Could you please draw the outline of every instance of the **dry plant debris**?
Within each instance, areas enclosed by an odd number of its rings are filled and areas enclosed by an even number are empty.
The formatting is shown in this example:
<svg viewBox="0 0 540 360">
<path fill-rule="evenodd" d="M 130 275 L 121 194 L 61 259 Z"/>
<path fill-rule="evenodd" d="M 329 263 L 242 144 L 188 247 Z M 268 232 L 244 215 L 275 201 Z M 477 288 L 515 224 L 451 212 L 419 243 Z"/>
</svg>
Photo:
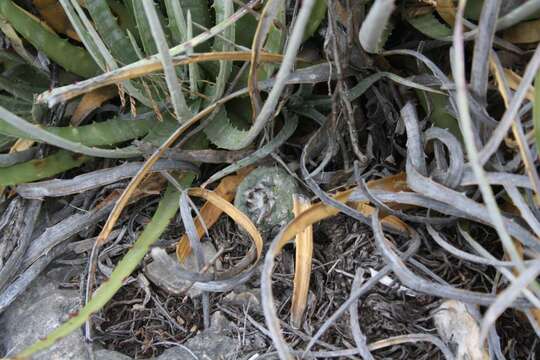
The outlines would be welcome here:
<svg viewBox="0 0 540 360">
<path fill-rule="evenodd" d="M 9 310 L 43 272 L 77 266 L 80 270 L 65 278 L 62 286 L 80 291 L 81 309 L 48 335 L 14 355 L 0 345 L 0 358 L 28 359 L 81 328 L 90 347 L 105 347 L 138 359 L 155 357 L 178 346 L 186 348 L 218 333 L 232 351 L 217 356 L 230 359 L 301 358 L 402 359 L 536 359 L 540 350 L 540 1 L 536 0 L 211 0 L 1 0 L 0 5 L 0 316 Z"/>
</svg>

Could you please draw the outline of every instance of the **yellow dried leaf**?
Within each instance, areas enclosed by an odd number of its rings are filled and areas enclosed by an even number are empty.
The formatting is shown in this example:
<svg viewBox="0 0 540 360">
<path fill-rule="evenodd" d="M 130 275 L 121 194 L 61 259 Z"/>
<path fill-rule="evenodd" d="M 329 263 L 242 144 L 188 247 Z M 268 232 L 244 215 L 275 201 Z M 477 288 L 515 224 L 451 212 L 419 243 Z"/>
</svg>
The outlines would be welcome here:
<svg viewBox="0 0 540 360">
<path fill-rule="evenodd" d="M 340 210 L 320 202 L 313 205 L 308 209 L 303 212 L 289 223 L 281 234 L 277 247 L 278 251 L 283 248 L 286 244 L 298 234 L 308 227 L 318 222 L 334 216 L 338 214 Z M 351 202 L 347 200 L 356 189 L 354 188 L 349 190 L 338 193 L 332 197 L 336 200 L 348 204 L 364 215 L 369 216 L 374 213 L 375 208 L 364 202 Z M 397 217 L 390 215 L 381 218 L 381 223 L 400 233 L 409 234 L 409 227 Z M 379 187 L 385 181 L 381 180 L 377 180 Z M 372 182 L 368 182 L 368 188 L 372 189 Z M 399 178 L 400 174 L 394 176 Z"/>
<path fill-rule="evenodd" d="M 191 196 L 199 197 L 204 199 L 215 207 L 219 209 L 226 214 L 249 234 L 254 242 L 257 256 L 255 261 L 257 262 L 261 257 L 263 249 L 263 240 L 261 235 L 255 225 L 251 221 L 248 216 L 243 213 L 233 205 L 215 192 L 201 188 L 192 188 L 188 190 L 188 194 Z"/>
<path fill-rule="evenodd" d="M 494 73 L 500 94 L 504 101 L 506 107 L 508 107 L 510 103 L 509 94 L 507 94 L 507 90 L 503 84 L 504 79 L 505 77 L 510 87 L 514 89 L 518 87 L 521 82 L 521 77 L 509 69 L 505 69 L 501 72 L 495 63 L 494 59 L 490 56 L 490 63 L 491 71 Z M 523 138 L 522 139 L 516 123 L 515 121 L 512 125 L 512 130 L 514 137 L 514 141 L 509 137 L 504 138 L 506 145 L 512 148 L 519 148 L 525 167 L 526 171 L 530 178 L 532 183 L 535 184 L 534 178 L 536 170 L 533 161 L 526 155 L 527 141 L 527 137 Z M 531 87 L 528 91 L 527 96 L 531 96 L 534 100 L 534 88 Z M 539 192 L 539 189 L 535 189 L 536 196 Z"/>
<path fill-rule="evenodd" d="M 93 111 L 101 106 L 105 102 L 113 98 L 118 95 L 117 89 L 113 86 L 106 87 L 97 89 L 85 94 L 77 106 L 75 110 L 71 119 L 71 123 L 73 126 L 77 126 Z"/>
<path fill-rule="evenodd" d="M 508 41 L 516 44 L 531 43 L 535 43 L 540 41 L 540 20 L 533 20 L 531 21 L 524 21 L 506 30 L 503 34 L 503 38 Z"/>
<path fill-rule="evenodd" d="M 453 0 L 438 0 L 436 3 L 436 10 L 439 15 L 446 23 L 452 27 L 453 27 L 455 21 L 456 11 L 455 4 L 454 6 Z"/>
<path fill-rule="evenodd" d="M 504 71 L 504 75 L 506 76 L 509 86 L 512 90 L 516 90 L 519 86 L 523 78 L 512 70 L 505 67 Z M 527 91 L 526 98 L 532 102 L 534 102 L 534 87 L 532 86 L 531 85 Z"/>
<path fill-rule="evenodd" d="M 410 191 L 407 184 L 406 173 L 400 171 L 400 173 L 382 178 L 374 180 L 368 182 L 368 188 L 372 190 L 382 190 L 392 192 L 406 191 Z"/>
<path fill-rule="evenodd" d="M 521 81 L 521 77 L 509 69 L 503 69 L 503 74 L 501 74 L 494 62 L 494 58 L 490 57 L 490 64 L 492 71 L 495 75 L 499 91 L 507 107 L 510 101 L 507 93 L 505 89 L 502 85 L 502 76 L 506 77 L 510 87 L 515 90 Z M 504 201 L 502 208 L 503 210 L 513 214 L 519 215 L 519 210 L 512 202 Z M 527 146 L 518 141 L 512 140 L 510 138 L 506 138 L 506 144 L 513 147 L 521 147 Z M 521 244 L 513 239 L 514 246 L 517 248 L 520 258 L 523 258 L 523 248 Z M 536 308 L 532 309 L 532 313 L 537 323 L 540 324 L 540 309 Z M 534 88 L 528 90 L 527 97 L 532 95 L 534 98 Z M 513 271 L 516 276 L 519 276 L 519 270 L 513 267 Z M 527 171 L 533 171 L 535 170 L 528 168 L 526 165 Z M 505 255 L 508 256 L 508 255 L 505 251 Z M 514 123 L 513 130 L 515 127 Z"/>
<path fill-rule="evenodd" d="M 238 172 L 238 174 L 224 177 L 213 192 L 225 200 L 231 202 L 234 198 L 236 189 L 241 182 L 254 167 L 248 167 Z M 215 206 L 211 203 L 207 201 L 200 210 L 200 214 L 207 229 L 214 225 L 223 212 L 221 208 Z M 176 251 L 177 257 L 180 262 L 184 262 L 191 252 L 191 247 L 187 234 L 183 234 L 177 245 Z M 196 218 L 195 223 L 198 237 L 201 238 L 205 232 L 205 228 L 201 222 L 199 217 Z"/>
<path fill-rule="evenodd" d="M 31 63 L 35 60 L 33 58 L 24 46 L 23 42 L 15 30 L 7 20 L 0 15 L 0 30 L 4 35 L 10 42 L 13 49 L 20 56 L 28 62 Z"/>
<path fill-rule="evenodd" d="M 69 37 L 74 40 L 79 41 L 80 40 L 75 30 L 74 30 L 59 1 L 55 0 L 33 0 L 34 5 L 38 11 L 41 17 L 55 32 L 67 35 Z"/>
<path fill-rule="evenodd" d="M 296 235 L 295 268 L 293 287 L 293 292 L 291 304 L 291 323 L 293 327 L 300 328 L 307 303 L 312 263 L 313 249 L 313 230 L 312 226 L 308 226 L 300 233 Z M 310 208 L 310 204 L 309 200 L 296 194 L 293 199 L 293 212 L 295 217 L 299 216 L 302 212 Z"/>
<path fill-rule="evenodd" d="M 9 153 L 14 153 L 26 150 L 33 146 L 36 142 L 34 140 L 19 138 L 11 147 Z"/>
</svg>

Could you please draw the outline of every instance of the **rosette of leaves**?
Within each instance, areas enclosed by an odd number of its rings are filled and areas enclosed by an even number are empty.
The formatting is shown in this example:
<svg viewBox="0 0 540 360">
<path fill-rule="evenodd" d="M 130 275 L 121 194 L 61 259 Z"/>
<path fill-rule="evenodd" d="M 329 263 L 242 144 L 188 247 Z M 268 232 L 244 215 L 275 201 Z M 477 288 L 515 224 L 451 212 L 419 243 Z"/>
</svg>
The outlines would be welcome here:
<svg viewBox="0 0 540 360">
<path fill-rule="evenodd" d="M 32 7 L 24 8 L 13 0 L 1 0 L 0 5 L 0 28 L 11 44 L 9 51 L 0 51 L 3 74 L 19 64 L 34 67 L 45 74 L 44 81 L 38 89 L 27 89 L 23 92 L 2 88 L 0 108 L 0 145 L 9 144 L 19 138 L 31 139 L 62 148 L 50 157 L 39 160 L 40 167 L 49 171 L 38 172 L 33 160 L 0 169 L 0 180 L 8 177 L 18 180 L 9 185 L 50 177 L 77 166 L 93 157 L 134 157 L 142 155 L 139 149 L 129 143 L 137 138 L 159 147 L 181 124 L 169 112 L 170 100 L 167 84 L 161 73 L 119 83 L 119 96 L 123 105 L 140 114 L 154 114 L 138 120 L 125 118 L 127 114 L 77 127 L 69 126 L 55 126 L 44 121 L 43 111 L 33 103 L 34 96 L 51 87 L 50 70 L 36 64 L 36 59 L 46 60 L 40 63 L 55 64 L 54 71 L 58 78 L 83 79 L 127 65 L 156 54 L 158 49 L 147 11 L 141 0 L 58 0 L 72 28 L 70 40 L 59 34 L 38 16 Z M 78 314 L 53 332 L 20 353 L 22 358 L 48 347 L 82 325 L 90 315 L 98 311 L 112 298 L 127 276 L 133 272 L 152 244 L 158 239 L 178 210 L 180 193 L 170 184 L 162 197 L 154 215 L 132 247 L 114 269 L 107 282 L 98 287 L 89 301 Z M 164 0 L 150 4 L 156 9 L 168 48 L 187 42 L 206 29 L 229 18 L 239 7 L 230 0 L 214 0 L 210 7 L 208 1 L 190 0 Z M 222 98 L 227 87 L 239 74 L 240 67 L 225 59 L 219 61 L 177 67 L 175 72 L 182 86 L 180 93 L 182 119 L 196 113 L 210 102 Z M 250 114 L 249 100 L 244 98 L 222 106 L 202 136 L 191 137 L 182 148 L 208 148 L 209 140 L 217 147 L 228 149 L 231 141 L 243 136 L 242 123 L 249 126 Z M 257 27 L 257 19 L 246 16 L 233 22 L 214 38 L 193 48 L 193 52 L 238 50 L 239 46 L 250 47 Z M 281 52 L 286 30 L 285 21 L 284 7 L 280 12 L 263 46 L 263 52 Z M 179 178 L 180 187 L 189 187 L 196 175 L 188 174 Z M 275 67 L 262 65 L 259 80 L 272 75 Z M 33 134 L 11 124 L 22 121 L 31 124 L 30 128 L 39 130 Z M 323 10 L 310 26 L 311 33 L 324 16 Z M 10 81 L 23 78 L 20 72 L 12 72 Z M 239 87 L 245 84 L 246 76 L 239 76 Z M 290 217 L 290 209 L 282 212 Z"/>
</svg>

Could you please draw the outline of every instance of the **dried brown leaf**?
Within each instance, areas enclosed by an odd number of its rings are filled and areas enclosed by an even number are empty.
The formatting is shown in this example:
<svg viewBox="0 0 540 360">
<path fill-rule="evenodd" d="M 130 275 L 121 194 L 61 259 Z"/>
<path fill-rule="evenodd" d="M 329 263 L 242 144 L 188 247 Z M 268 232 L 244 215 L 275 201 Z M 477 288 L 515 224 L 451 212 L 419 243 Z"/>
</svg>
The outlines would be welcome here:
<svg viewBox="0 0 540 360">
<path fill-rule="evenodd" d="M 310 225 L 300 233 L 296 235 L 295 269 L 291 307 L 291 323 L 293 327 L 300 328 L 307 303 L 312 263 L 313 249 L 313 227 Z M 296 194 L 293 199 L 293 212 L 295 217 L 299 216 L 302 212 L 310 208 L 310 200 Z"/>
<path fill-rule="evenodd" d="M 71 119 L 71 123 L 73 126 L 77 126 L 93 111 L 101 106 L 105 102 L 113 98 L 118 95 L 117 89 L 113 86 L 110 86 L 98 89 L 97 89 L 85 94 L 77 106 L 73 114 Z"/>
<path fill-rule="evenodd" d="M 34 5 L 38 11 L 40 16 L 52 29 L 58 33 L 64 34 L 74 40 L 79 41 L 80 40 L 75 30 L 74 30 L 59 1 L 55 0 L 33 0 Z"/>
<path fill-rule="evenodd" d="M 515 44 L 535 43 L 540 41 L 540 20 L 534 20 L 530 21 L 525 21 L 518 24 L 505 31 L 503 34 L 504 39 Z"/>
<path fill-rule="evenodd" d="M 225 200 L 231 202 L 234 198 L 238 185 L 253 168 L 249 166 L 248 168 L 242 169 L 238 174 L 224 177 L 214 191 L 214 192 Z M 207 201 L 202 207 L 200 211 L 200 216 L 195 221 L 196 228 L 198 237 L 200 238 L 204 235 L 205 230 L 213 226 L 224 211 L 218 207 Z M 190 254 L 192 250 L 190 244 L 187 234 L 184 233 L 177 244 L 176 252 L 178 260 L 182 263 Z M 204 222 L 204 227 L 201 221 L 201 217 Z"/>
</svg>

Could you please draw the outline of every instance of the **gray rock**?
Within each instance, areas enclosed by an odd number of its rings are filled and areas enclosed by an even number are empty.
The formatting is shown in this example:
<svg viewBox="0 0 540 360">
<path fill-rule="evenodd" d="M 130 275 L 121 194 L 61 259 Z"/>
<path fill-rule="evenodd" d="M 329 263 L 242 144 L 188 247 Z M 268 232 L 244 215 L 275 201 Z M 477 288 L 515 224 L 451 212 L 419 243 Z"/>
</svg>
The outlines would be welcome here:
<svg viewBox="0 0 540 360">
<path fill-rule="evenodd" d="M 198 359 L 196 355 L 191 353 L 189 349 L 182 347 L 178 346 L 176 347 L 170 348 L 164 351 L 159 357 L 155 358 L 155 360 L 180 360 L 178 359 L 187 360 L 192 360 L 190 359 L 196 360 Z"/>
<path fill-rule="evenodd" d="M 191 282 L 183 279 L 178 276 L 174 270 L 174 265 L 178 266 L 178 261 L 175 254 L 167 255 L 162 249 L 156 248 L 152 251 L 153 262 L 147 265 L 144 271 L 148 279 L 158 286 L 173 294 L 177 294 L 187 287 L 191 286 Z M 206 241 L 201 243 L 205 261 L 209 261 L 214 258 L 217 252 L 212 243 Z M 191 272 L 197 272 L 196 259 L 193 251 L 179 267 Z M 201 290 L 193 286 L 187 291 L 187 295 L 193 298 L 202 294 Z M 213 265 L 220 271 L 222 264 L 218 259 Z M 208 272 L 213 273 L 213 267 Z M 165 258 L 158 258 L 163 255 Z"/>
<path fill-rule="evenodd" d="M 245 291 L 237 293 L 231 292 L 224 297 L 223 301 L 229 304 L 240 307 L 245 310 L 252 311 L 259 313 L 262 313 L 262 309 L 260 305 L 260 291 L 253 289 L 254 290 Z"/>
<path fill-rule="evenodd" d="M 94 355 L 96 360 L 132 360 L 132 358 L 128 356 L 115 351 L 103 349 L 102 349 L 94 351 Z"/>
<path fill-rule="evenodd" d="M 201 244 L 205 260 L 208 261 L 215 257 L 217 253 L 216 249 L 212 243 L 208 241 L 201 242 Z M 195 255 L 193 251 L 185 260 L 181 265 L 187 270 L 192 271 L 196 271 L 197 264 Z M 219 259 L 213 265 L 219 270 L 221 270 L 222 265 Z"/>
<path fill-rule="evenodd" d="M 224 315 L 221 311 L 216 311 L 211 315 L 210 324 L 210 329 L 215 332 L 220 333 L 222 333 L 226 331 L 231 331 L 229 330 L 233 329 L 233 325 Z"/>
<path fill-rule="evenodd" d="M 0 356 L 14 355 L 40 338 L 45 336 L 59 325 L 69 319 L 69 314 L 79 309 L 79 296 L 77 291 L 73 290 L 58 289 L 58 283 L 46 276 L 39 276 L 21 297 L 7 308 L 0 318 L 0 346 L 6 353 Z M 33 357 L 34 360 L 71 360 L 81 360 L 90 359 L 81 331 L 78 330 L 60 341 L 50 348 Z"/>
<path fill-rule="evenodd" d="M 182 347 L 180 346 L 168 349 L 155 360 L 186 360 L 195 359 L 204 360 L 237 359 L 238 355 L 237 342 L 233 339 L 211 331 L 202 332 L 187 341 Z"/>
</svg>

